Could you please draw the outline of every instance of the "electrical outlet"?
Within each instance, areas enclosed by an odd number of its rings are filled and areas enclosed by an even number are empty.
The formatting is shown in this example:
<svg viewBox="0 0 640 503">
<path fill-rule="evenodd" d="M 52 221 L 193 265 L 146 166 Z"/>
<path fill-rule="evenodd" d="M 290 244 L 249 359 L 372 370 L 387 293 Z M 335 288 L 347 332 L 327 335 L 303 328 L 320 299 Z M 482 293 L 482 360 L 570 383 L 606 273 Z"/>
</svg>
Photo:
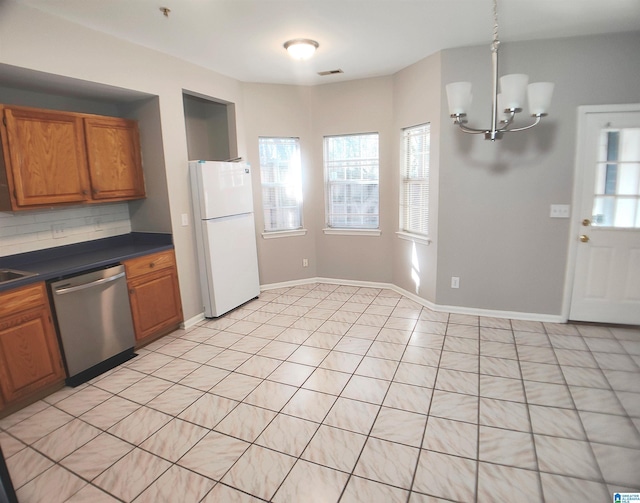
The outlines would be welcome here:
<svg viewBox="0 0 640 503">
<path fill-rule="evenodd" d="M 456 289 L 458 289 L 460 284 L 460 278 L 458 277 L 451 277 L 451 288 Z"/>
<path fill-rule="evenodd" d="M 53 239 L 57 239 L 62 238 L 66 236 L 66 232 L 65 228 L 63 224 L 53 224 L 52 227 L 52 237 Z"/>
<path fill-rule="evenodd" d="M 302 261 L 303 268 L 304 267 L 308 267 L 309 263 L 307 258 L 303 258 Z"/>
<path fill-rule="evenodd" d="M 558 204 L 552 204 L 550 207 L 550 218 L 570 218 L 570 205 Z"/>
</svg>

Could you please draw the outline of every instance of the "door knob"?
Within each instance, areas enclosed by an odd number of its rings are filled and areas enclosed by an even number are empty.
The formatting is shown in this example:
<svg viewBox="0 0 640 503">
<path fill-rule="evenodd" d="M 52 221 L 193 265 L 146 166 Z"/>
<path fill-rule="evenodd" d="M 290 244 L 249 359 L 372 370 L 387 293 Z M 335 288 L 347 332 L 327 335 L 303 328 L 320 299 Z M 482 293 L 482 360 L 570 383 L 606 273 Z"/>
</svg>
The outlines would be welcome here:
<svg viewBox="0 0 640 503">
<path fill-rule="evenodd" d="M 590 226 L 591 224 L 591 223 L 590 219 L 585 219 L 582 221 L 582 225 L 585 226 Z"/>
<path fill-rule="evenodd" d="M 589 241 L 589 236 L 585 235 L 581 235 L 579 239 L 580 239 L 581 242 L 585 243 Z"/>
</svg>

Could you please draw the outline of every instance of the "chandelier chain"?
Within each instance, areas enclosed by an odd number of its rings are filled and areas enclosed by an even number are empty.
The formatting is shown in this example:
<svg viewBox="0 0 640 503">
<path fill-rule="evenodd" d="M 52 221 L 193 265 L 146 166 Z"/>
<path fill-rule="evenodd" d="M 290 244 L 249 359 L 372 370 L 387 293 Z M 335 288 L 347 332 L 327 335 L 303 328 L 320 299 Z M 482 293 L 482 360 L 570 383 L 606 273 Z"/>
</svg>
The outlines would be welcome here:
<svg viewBox="0 0 640 503">
<path fill-rule="evenodd" d="M 498 29 L 498 0 L 492 0 L 494 25 L 493 30 L 493 40 L 491 45 L 492 75 L 492 97 L 491 124 L 490 128 L 482 129 L 467 126 L 467 110 L 471 102 L 471 82 L 456 82 L 447 85 L 447 96 L 449 103 L 450 116 L 454 122 L 463 132 L 473 134 L 483 134 L 486 140 L 496 141 L 502 138 L 504 133 L 528 130 L 539 124 L 542 118 L 546 116 L 553 89 L 553 83 L 547 82 L 540 82 L 527 85 L 529 76 L 521 74 L 506 75 L 499 79 L 498 56 L 500 43 Z M 514 120 L 517 113 L 522 112 L 525 92 L 528 97 L 530 114 L 534 119 L 533 123 L 519 127 L 514 127 Z"/>
<path fill-rule="evenodd" d="M 494 23 L 493 36 L 492 51 L 497 52 L 498 48 L 500 44 L 498 32 L 498 11 L 497 0 L 493 0 L 493 11 Z"/>
</svg>

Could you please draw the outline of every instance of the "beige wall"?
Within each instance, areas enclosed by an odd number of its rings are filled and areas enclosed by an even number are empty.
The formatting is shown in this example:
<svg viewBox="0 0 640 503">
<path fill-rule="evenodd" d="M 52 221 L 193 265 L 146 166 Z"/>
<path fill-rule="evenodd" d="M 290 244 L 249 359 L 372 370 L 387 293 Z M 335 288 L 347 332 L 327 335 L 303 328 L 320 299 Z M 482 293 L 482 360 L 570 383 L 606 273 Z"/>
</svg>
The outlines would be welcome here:
<svg viewBox="0 0 640 503">
<path fill-rule="evenodd" d="M 315 217 L 318 263 L 318 277 L 383 282 L 392 282 L 392 238 L 396 229 L 393 187 L 396 165 L 392 155 L 393 146 L 393 77 L 377 78 L 317 86 L 312 92 L 313 170 L 311 182 L 314 189 Z M 325 226 L 323 156 L 323 136 L 375 132 L 379 133 L 380 213 L 381 236 L 357 236 L 325 235 L 322 230 Z"/>
<path fill-rule="evenodd" d="M 161 136 L 155 139 L 155 149 L 161 153 L 149 160 L 145 155 L 144 166 L 148 185 L 151 177 L 165 177 L 157 181 L 157 191 L 144 202 L 132 206 L 132 229 L 137 230 L 163 230 L 172 232 L 175 244 L 184 314 L 187 320 L 202 313 L 202 304 L 199 286 L 193 226 L 181 227 L 181 214 L 192 216 L 188 182 L 187 150 L 182 93 L 184 88 L 201 96 L 235 103 L 242 108 L 242 96 L 240 83 L 219 74 L 151 50 L 146 49 L 50 16 L 30 8 L 10 2 L 3 2 L 0 18 L 0 63 L 50 73 L 58 80 L 60 76 L 86 81 L 83 91 L 90 93 L 93 83 L 121 88 L 137 93 L 158 96 L 156 124 L 161 128 Z M 245 155 L 244 125 L 240 114 L 237 121 L 239 155 Z M 150 111 L 141 110 L 142 116 L 150 116 Z M 159 212 L 152 210 L 157 204 Z"/>
<path fill-rule="evenodd" d="M 258 136 L 300 136 L 303 170 L 303 222 L 307 235 L 269 239 L 258 236 L 259 260 L 261 284 L 269 284 L 315 277 L 391 283 L 392 277 L 391 247 L 396 224 L 396 197 L 394 191 L 396 160 L 392 155 L 395 136 L 392 132 L 393 78 L 387 77 L 310 87 L 257 84 L 244 84 L 244 109 L 249 160 L 254 166 L 259 167 Z M 323 153 L 323 135 L 378 132 L 380 136 L 380 236 L 361 236 L 327 235 L 323 232 L 325 225 Z M 263 215 L 256 210 L 256 220 L 259 233 L 264 229 Z M 254 192 L 256 209 L 263 208 L 259 190 Z M 257 168 L 254 172 L 254 187 L 260 187 L 260 181 Z M 302 258 L 309 258 L 309 268 L 302 268 Z"/>
<path fill-rule="evenodd" d="M 155 123 L 146 142 L 155 154 L 145 155 L 145 170 L 152 197 L 130 205 L 132 229 L 172 231 L 175 241 L 185 319 L 196 317 L 202 312 L 193 226 L 181 226 L 182 213 L 191 216 L 182 90 L 203 97 L 235 104 L 238 153 L 258 168 L 257 137 L 261 135 L 300 136 L 303 151 L 304 223 L 308 231 L 305 236 L 266 240 L 259 235 L 263 228 L 258 170 L 253 169 L 261 284 L 269 284 L 316 277 L 393 283 L 436 304 L 502 311 L 556 315 L 560 313 L 566 268 L 569 220 L 549 219 L 550 203 L 571 204 L 571 197 L 577 105 L 640 102 L 637 83 L 640 76 L 639 33 L 502 45 L 502 73 L 526 72 L 535 80 L 550 80 L 556 82 L 552 113 L 544 125 L 495 144 L 457 132 L 449 121 L 443 85 L 454 80 L 471 80 L 475 86 L 471 122 L 480 125 L 488 120 L 490 68 L 489 50 L 486 46 L 449 50 L 423 60 L 393 76 L 311 87 L 244 84 L 201 67 L 68 23 L 13 2 L 3 2 L 0 18 L 0 64 L 47 72 L 55 79 L 73 78 L 91 88 L 113 86 L 141 95 L 139 101 L 131 105 L 130 114 Z M 372 131 L 380 132 L 381 235 L 377 237 L 324 235 L 324 181 L 322 163 L 322 136 Z M 398 225 L 399 143 L 401 128 L 428 121 L 432 126 L 432 158 L 431 245 L 413 245 L 395 236 Z M 415 255 L 419 268 L 420 290 L 411 277 Z M 459 290 L 449 288 L 451 275 L 461 277 Z M 309 258 L 309 268 L 302 268 L 302 258 Z"/>
<path fill-rule="evenodd" d="M 247 159 L 253 167 L 252 171 L 254 192 L 254 199 L 260 279 L 262 285 L 311 278 L 317 276 L 317 264 L 315 224 L 316 200 L 317 189 L 312 174 L 313 160 L 311 156 L 313 141 L 311 126 L 310 95 L 313 89 L 308 87 L 260 84 L 243 84 L 244 118 L 247 147 Z M 303 194 L 303 226 L 308 232 L 304 235 L 265 239 L 262 235 L 264 228 L 264 216 L 262 210 L 262 198 L 260 182 L 258 140 L 259 136 L 296 137 L 300 139 L 301 151 Z M 308 259 L 309 266 L 303 269 L 302 258 Z"/>
<path fill-rule="evenodd" d="M 429 235 L 430 243 L 413 242 L 396 237 L 394 241 L 393 256 L 393 283 L 408 291 L 435 304 L 437 261 L 438 225 L 438 194 L 440 138 L 441 123 L 440 119 L 441 111 L 441 55 L 438 53 L 422 60 L 415 64 L 397 73 L 394 78 L 394 133 L 398 139 L 403 128 L 430 122 L 431 143 L 430 164 Z M 399 195 L 399 174 L 394 177 L 395 184 L 393 191 L 396 196 L 395 208 L 399 206 L 398 196 Z M 397 165 L 401 155 L 400 144 L 397 140 L 394 144 L 394 159 Z M 400 220 L 396 209 L 396 226 Z"/>
</svg>

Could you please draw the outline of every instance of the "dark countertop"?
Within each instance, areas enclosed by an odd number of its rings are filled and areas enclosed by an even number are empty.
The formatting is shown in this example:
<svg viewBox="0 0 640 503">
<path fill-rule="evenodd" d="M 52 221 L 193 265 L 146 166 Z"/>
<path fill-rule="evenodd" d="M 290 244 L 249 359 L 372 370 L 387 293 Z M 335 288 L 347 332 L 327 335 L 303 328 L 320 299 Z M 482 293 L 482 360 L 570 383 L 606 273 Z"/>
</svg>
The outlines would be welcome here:
<svg viewBox="0 0 640 503">
<path fill-rule="evenodd" d="M 173 248 L 172 234 L 144 233 L 132 233 L 85 242 L 8 256 L 0 257 L 0 269 L 12 269 L 29 272 L 37 273 L 37 275 L 0 284 L 0 292 L 12 289 L 36 282 L 53 280 L 116 264 L 125 260 Z"/>
</svg>

